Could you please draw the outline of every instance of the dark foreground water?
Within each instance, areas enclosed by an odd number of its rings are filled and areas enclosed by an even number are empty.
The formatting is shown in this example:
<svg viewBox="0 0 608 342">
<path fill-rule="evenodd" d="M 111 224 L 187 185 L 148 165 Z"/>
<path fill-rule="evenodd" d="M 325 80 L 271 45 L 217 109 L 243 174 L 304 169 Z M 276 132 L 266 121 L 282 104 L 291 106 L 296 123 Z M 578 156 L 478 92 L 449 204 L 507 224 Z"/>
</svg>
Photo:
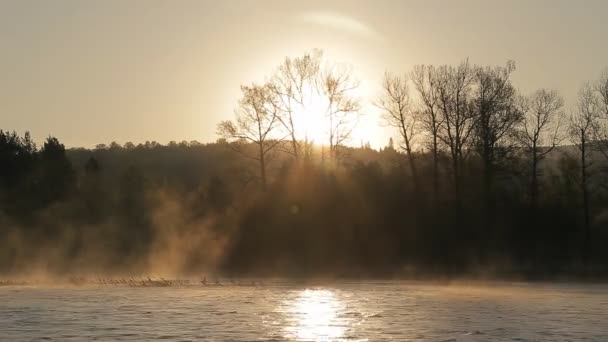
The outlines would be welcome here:
<svg viewBox="0 0 608 342">
<path fill-rule="evenodd" d="M 268 285 L 252 287 L 230 286 L 134 287 L 118 286 L 53 287 L 0 286 L 0 341 L 54 340 L 59 341 L 114 340 L 153 340 L 256 341 L 260 340 L 347 341 L 608 341 L 608 287 L 604 285 L 556 285 L 496 284 L 488 286 L 425 285 L 400 283 L 362 283 L 319 286 L 290 286 Z"/>
</svg>

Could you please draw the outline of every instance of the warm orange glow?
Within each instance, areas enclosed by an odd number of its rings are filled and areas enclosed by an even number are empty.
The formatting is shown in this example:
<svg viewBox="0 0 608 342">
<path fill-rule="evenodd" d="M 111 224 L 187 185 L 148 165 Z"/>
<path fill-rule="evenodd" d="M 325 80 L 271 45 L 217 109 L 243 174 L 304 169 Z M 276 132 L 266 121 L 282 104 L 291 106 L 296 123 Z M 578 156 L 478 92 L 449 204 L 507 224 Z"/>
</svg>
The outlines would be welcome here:
<svg viewBox="0 0 608 342">
<path fill-rule="evenodd" d="M 328 112 L 328 102 L 326 98 L 314 91 L 305 91 L 302 104 L 296 104 L 294 112 L 294 120 L 299 138 L 302 140 L 308 139 L 307 140 L 316 144 L 327 144 L 329 127 Z"/>
</svg>

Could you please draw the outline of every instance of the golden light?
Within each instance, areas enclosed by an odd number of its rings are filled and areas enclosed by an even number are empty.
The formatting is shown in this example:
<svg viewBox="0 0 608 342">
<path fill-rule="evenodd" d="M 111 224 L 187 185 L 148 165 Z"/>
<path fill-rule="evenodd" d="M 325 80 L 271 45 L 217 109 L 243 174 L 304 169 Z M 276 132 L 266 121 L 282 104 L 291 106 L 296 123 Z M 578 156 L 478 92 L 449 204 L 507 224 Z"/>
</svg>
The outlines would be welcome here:
<svg viewBox="0 0 608 342">
<path fill-rule="evenodd" d="M 304 90 L 303 99 L 302 103 L 293 104 L 293 117 L 296 130 L 296 135 L 299 140 L 307 140 L 317 145 L 329 145 L 329 132 L 331 125 L 329 117 L 329 106 L 328 99 L 324 94 L 320 94 L 315 90 L 309 88 Z M 388 141 L 388 137 L 379 125 L 378 115 L 374 112 L 375 108 L 371 108 L 370 102 L 377 90 L 363 85 L 361 85 L 350 92 L 354 99 L 357 99 L 361 106 L 360 110 L 352 115 L 345 124 L 343 130 L 351 130 L 349 139 L 343 142 L 344 144 L 357 147 L 362 143 L 372 142 L 377 145 Z"/>
<path fill-rule="evenodd" d="M 304 140 L 306 139 L 310 142 L 317 144 L 328 144 L 328 135 L 330 124 L 327 116 L 328 108 L 327 99 L 314 91 L 310 90 L 303 95 L 303 103 L 295 106 L 294 117 L 294 121 L 299 139 Z"/>
<path fill-rule="evenodd" d="M 345 334 L 346 327 L 340 319 L 339 314 L 344 308 L 342 303 L 338 300 L 333 292 L 328 290 L 314 290 L 308 289 L 301 292 L 300 294 L 293 302 L 287 303 L 289 315 L 294 319 L 293 323 L 286 327 L 286 338 L 307 341 L 329 341 L 342 338 Z"/>
</svg>

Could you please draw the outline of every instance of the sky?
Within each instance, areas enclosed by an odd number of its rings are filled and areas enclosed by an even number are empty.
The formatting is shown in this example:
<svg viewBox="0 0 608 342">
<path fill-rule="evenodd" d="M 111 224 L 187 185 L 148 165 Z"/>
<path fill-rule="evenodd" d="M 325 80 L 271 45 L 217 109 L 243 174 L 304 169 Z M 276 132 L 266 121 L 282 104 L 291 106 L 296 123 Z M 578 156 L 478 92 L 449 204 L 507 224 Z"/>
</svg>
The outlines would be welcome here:
<svg viewBox="0 0 608 342">
<path fill-rule="evenodd" d="M 579 87 L 586 81 L 595 79 L 608 64 L 607 23 L 608 1 L 515 0 L 507 1 L 462 0 L 458 1 L 322 1 L 86 0 L 0 0 L 0 128 L 22 132 L 29 130 L 38 142 L 50 135 L 56 136 L 69 147 L 91 147 L 98 143 L 195 140 L 208 142 L 217 140 L 216 126 L 219 121 L 232 118 L 240 93 L 240 85 L 263 81 L 286 56 L 296 57 L 314 48 L 321 48 L 329 60 L 350 65 L 361 84 L 361 92 L 367 98 L 375 97 L 384 71 L 407 72 L 416 64 L 454 64 L 468 57 L 472 63 L 502 65 L 508 60 L 516 60 L 517 70 L 513 76 L 514 85 L 525 94 L 542 87 L 560 90 L 569 106 L 573 106 Z M 357 146 L 363 139 L 378 147 L 386 145 L 390 132 L 371 105 L 364 105 L 362 118 L 351 143 Z"/>
</svg>

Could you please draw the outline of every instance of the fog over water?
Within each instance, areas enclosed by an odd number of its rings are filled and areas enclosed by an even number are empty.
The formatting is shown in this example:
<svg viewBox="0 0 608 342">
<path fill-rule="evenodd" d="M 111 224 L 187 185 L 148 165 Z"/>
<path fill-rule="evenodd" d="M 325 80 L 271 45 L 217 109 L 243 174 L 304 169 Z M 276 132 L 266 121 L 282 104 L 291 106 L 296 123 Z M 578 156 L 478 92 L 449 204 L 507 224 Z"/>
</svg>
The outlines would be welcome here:
<svg viewBox="0 0 608 342">
<path fill-rule="evenodd" d="M 608 341 L 608 46 L 605 42 L 608 0 L 508 0 L 407 0 L 240 0 L 86 0 L 0 0 L 0 342 L 7 341 L 434 341 Z"/>
<path fill-rule="evenodd" d="M 419 283 L 384 282 L 338 283 L 322 285 L 301 285 L 257 282 L 255 286 L 189 284 L 185 286 L 161 287 L 139 287 L 96 285 L 78 287 L 62 286 L 0 286 L 0 340 L 54 340 L 59 341 L 106 340 L 194 340 L 217 341 L 288 340 L 299 341 L 380 341 L 387 340 L 416 341 L 608 341 L 608 314 L 605 309 L 608 302 L 608 287 L 604 285 L 499 283 L 479 285 L 431 285 Z"/>
</svg>

